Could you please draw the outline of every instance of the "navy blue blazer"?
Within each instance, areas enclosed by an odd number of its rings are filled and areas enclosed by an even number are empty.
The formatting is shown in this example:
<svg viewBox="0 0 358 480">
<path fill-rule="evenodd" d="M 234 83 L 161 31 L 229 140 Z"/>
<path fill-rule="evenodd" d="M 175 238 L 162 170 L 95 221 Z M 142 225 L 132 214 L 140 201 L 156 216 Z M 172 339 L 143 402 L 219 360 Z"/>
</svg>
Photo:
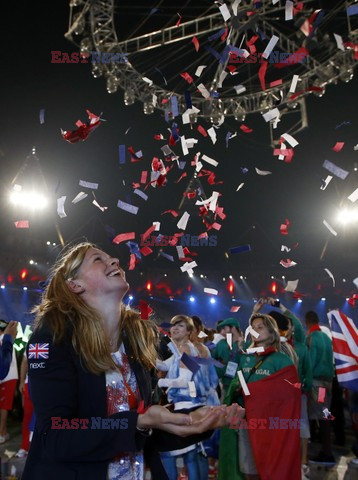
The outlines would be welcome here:
<svg viewBox="0 0 358 480">
<path fill-rule="evenodd" d="M 5 334 L 3 338 L 2 343 L 0 349 L 0 380 L 3 380 L 7 375 L 9 371 L 12 359 L 13 349 L 13 340 L 11 335 Z"/>
<path fill-rule="evenodd" d="M 27 480 L 49 479 L 54 480 L 106 480 L 108 463 L 119 453 L 143 450 L 146 462 L 150 466 L 154 480 L 169 480 L 161 463 L 157 447 L 162 443 L 161 450 L 173 450 L 200 441 L 204 436 L 194 436 L 183 438 L 173 435 L 165 435 L 165 441 L 161 442 L 161 431 L 157 430 L 151 438 L 140 433 L 136 428 L 138 412 L 134 411 L 119 412 L 109 418 L 107 414 L 105 374 L 96 375 L 85 370 L 72 346 L 69 333 L 63 342 L 54 344 L 50 326 L 35 330 L 30 339 L 27 348 L 29 383 L 36 419 L 34 432 L 22 479 Z M 125 337 L 124 343 L 130 365 L 135 374 L 142 398 L 146 407 L 150 404 L 152 391 L 150 373 L 134 360 Z M 97 429 L 81 428 L 86 425 L 90 425 L 93 417 L 119 419 L 118 425 L 128 428 Z M 79 419 L 76 429 L 55 429 L 53 421 L 55 417 L 65 419 Z"/>
</svg>

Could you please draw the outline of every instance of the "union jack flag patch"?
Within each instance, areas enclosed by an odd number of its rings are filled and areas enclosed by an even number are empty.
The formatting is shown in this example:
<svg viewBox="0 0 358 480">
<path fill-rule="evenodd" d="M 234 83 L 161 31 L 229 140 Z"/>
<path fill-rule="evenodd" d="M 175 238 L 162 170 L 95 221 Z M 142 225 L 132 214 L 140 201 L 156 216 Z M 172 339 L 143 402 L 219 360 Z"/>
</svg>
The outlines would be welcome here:
<svg viewBox="0 0 358 480">
<path fill-rule="evenodd" d="M 49 357 L 49 343 L 36 343 L 34 344 L 29 344 L 28 353 L 28 359 L 48 359 Z"/>
</svg>

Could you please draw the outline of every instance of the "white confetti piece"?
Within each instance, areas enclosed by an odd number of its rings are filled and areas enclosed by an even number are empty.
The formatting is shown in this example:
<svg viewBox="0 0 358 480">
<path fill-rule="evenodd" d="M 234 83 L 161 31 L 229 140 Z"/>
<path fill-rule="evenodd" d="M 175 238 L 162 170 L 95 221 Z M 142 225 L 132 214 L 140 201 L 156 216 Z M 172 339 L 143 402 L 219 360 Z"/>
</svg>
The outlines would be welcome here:
<svg viewBox="0 0 358 480">
<path fill-rule="evenodd" d="M 239 379 L 240 383 L 243 391 L 246 396 L 250 395 L 250 393 L 248 387 L 244 378 L 242 370 L 240 370 L 237 372 Z"/>
<path fill-rule="evenodd" d="M 231 15 L 229 10 L 226 4 L 224 4 L 220 6 L 219 9 L 223 17 L 225 22 L 230 19 Z"/>
<path fill-rule="evenodd" d="M 335 236 L 337 236 L 337 233 L 326 220 L 323 220 L 323 223 L 330 232 Z"/>
<path fill-rule="evenodd" d="M 358 198 L 358 187 L 349 197 L 348 195 L 348 200 L 350 200 L 353 204 Z"/>
<path fill-rule="evenodd" d="M 343 51 L 345 50 L 345 49 L 341 35 L 334 33 L 335 41 L 336 39 L 337 48 Z"/>
<path fill-rule="evenodd" d="M 293 138 L 290 134 L 286 133 L 285 133 L 280 136 L 282 137 L 290 144 L 292 148 L 296 147 L 299 143 L 298 141 Z"/>
<path fill-rule="evenodd" d="M 292 281 L 291 280 L 287 281 L 287 284 L 284 290 L 288 292 L 295 292 L 295 291 L 297 288 L 299 281 L 300 280 L 296 280 Z"/>
<path fill-rule="evenodd" d="M 177 224 L 177 227 L 182 230 L 185 230 L 187 226 L 187 223 L 189 219 L 190 215 L 189 213 L 185 211 Z"/>
<path fill-rule="evenodd" d="M 230 349 L 232 349 L 232 333 L 227 333 L 226 336 L 226 340 L 228 344 Z"/>
<path fill-rule="evenodd" d="M 82 200 L 88 196 L 89 195 L 83 192 L 80 192 L 72 201 L 73 204 L 75 204 Z"/>
<path fill-rule="evenodd" d="M 270 55 L 273 49 L 277 43 L 279 39 L 280 38 L 275 35 L 273 35 L 265 49 L 262 55 L 263 58 L 267 59 Z"/>
<path fill-rule="evenodd" d="M 95 200 L 93 200 L 92 203 L 94 205 L 98 208 L 103 212 L 108 209 L 108 207 L 104 207 L 100 206 L 98 202 Z"/>
<path fill-rule="evenodd" d="M 200 65 L 202 66 L 198 66 L 196 70 L 195 75 L 198 77 L 200 77 L 203 71 L 207 66 L 205 65 Z"/>
<path fill-rule="evenodd" d="M 210 94 L 209 92 L 203 84 L 199 84 L 198 87 L 197 87 L 200 92 L 205 99 L 206 99 L 210 98 Z"/>
<path fill-rule="evenodd" d="M 297 83 L 299 79 L 299 76 L 295 74 L 295 76 L 294 74 L 291 82 L 289 91 L 290 93 L 294 93 L 296 91 Z"/>
<path fill-rule="evenodd" d="M 197 267 L 197 265 L 195 261 L 191 261 L 193 262 L 185 262 L 185 264 L 181 267 L 180 268 L 182 272 L 187 272 L 191 270 L 191 272 L 193 268 Z"/>
<path fill-rule="evenodd" d="M 79 186 L 80 186 L 91 189 L 95 190 L 98 189 L 98 185 L 100 184 L 96 183 L 89 182 L 82 180 L 79 181 Z"/>
<path fill-rule="evenodd" d="M 259 353 L 264 352 L 264 347 L 260 346 L 262 347 L 247 348 L 246 351 L 246 353 L 251 354 L 255 353 Z"/>
<path fill-rule="evenodd" d="M 64 205 L 66 198 L 66 196 L 63 196 L 57 199 L 57 214 L 58 214 L 60 218 L 64 218 L 67 217 L 67 216 L 64 209 Z"/>
<path fill-rule="evenodd" d="M 272 109 L 262 115 L 264 119 L 266 122 L 270 121 L 279 116 L 280 116 L 280 110 L 279 112 L 278 108 L 275 108 L 273 109 Z"/>
<path fill-rule="evenodd" d="M 218 290 L 210 288 L 204 288 L 204 293 L 210 294 L 213 295 L 218 295 Z"/>
<path fill-rule="evenodd" d="M 255 167 L 256 173 L 259 175 L 263 176 L 268 175 L 273 173 L 269 171 L 263 171 Z"/>
<path fill-rule="evenodd" d="M 285 21 L 288 21 L 293 19 L 293 2 L 289 0 L 286 0 L 285 9 Z"/>
<path fill-rule="evenodd" d="M 244 183 L 241 183 L 238 187 L 236 191 L 239 191 L 244 185 Z"/>
<path fill-rule="evenodd" d="M 208 129 L 207 132 L 209 135 L 211 139 L 213 144 L 215 144 L 217 140 L 216 132 L 214 128 L 212 127 Z"/>
<path fill-rule="evenodd" d="M 329 175 L 328 175 L 324 181 L 324 183 L 320 188 L 321 190 L 325 190 L 329 184 L 333 177 Z"/>
<path fill-rule="evenodd" d="M 215 167 L 218 165 L 218 162 L 215 160 L 211 158 L 206 155 L 204 155 L 202 156 L 202 160 L 203 160 L 212 165 Z"/>
<path fill-rule="evenodd" d="M 335 287 L 335 279 L 333 275 L 329 269 L 326 268 L 324 269 L 328 275 L 332 280 L 333 284 L 333 287 Z"/>
</svg>

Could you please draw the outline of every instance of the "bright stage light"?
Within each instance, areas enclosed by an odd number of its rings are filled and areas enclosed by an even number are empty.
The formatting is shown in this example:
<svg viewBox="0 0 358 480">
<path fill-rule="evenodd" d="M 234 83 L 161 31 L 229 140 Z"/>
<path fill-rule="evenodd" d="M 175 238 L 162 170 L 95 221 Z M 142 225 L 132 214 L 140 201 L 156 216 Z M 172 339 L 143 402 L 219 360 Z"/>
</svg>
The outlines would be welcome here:
<svg viewBox="0 0 358 480">
<path fill-rule="evenodd" d="M 302 303 L 302 299 L 298 299 L 298 303 Z"/>
<path fill-rule="evenodd" d="M 31 192 L 17 191 L 13 190 L 10 195 L 10 201 L 14 206 L 18 206 L 25 207 L 35 210 L 39 210 L 44 208 L 48 205 L 48 200 L 42 195 L 35 192 Z"/>
<path fill-rule="evenodd" d="M 325 301 L 326 299 L 327 298 L 323 297 L 322 296 L 321 301 Z"/>
<path fill-rule="evenodd" d="M 211 304 L 215 304 L 216 303 L 216 299 L 212 297 L 211 299 L 210 297 L 210 302 Z"/>
<path fill-rule="evenodd" d="M 23 289 L 25 291 L 29 290 L 28 289 L 28 287 L 24 286 Z"/>
<path fill-rule="evenodd" d="M 1 289 L 5 289 L 5 284 L 1 284 Z"/>
<path fill-rule="evenodd" d="M 190 296 L 189 301 L 191 302 L 195 302 L 195 298 L 192 296 Z"/>
<path fill-rule="evenodd" d="M 338 213 L 337 218 L 337 219 L 340 223 L 345 224 L 356 222 L 358 219 L 358 210 L 356 209 L 349 209 L 345 208 Z"/>
<path fill-rule="evenodd" d="M 131 295 L 128 297 L 130 302 L 131 301 L 132 301 L 134 297 Z"/>
</svg>

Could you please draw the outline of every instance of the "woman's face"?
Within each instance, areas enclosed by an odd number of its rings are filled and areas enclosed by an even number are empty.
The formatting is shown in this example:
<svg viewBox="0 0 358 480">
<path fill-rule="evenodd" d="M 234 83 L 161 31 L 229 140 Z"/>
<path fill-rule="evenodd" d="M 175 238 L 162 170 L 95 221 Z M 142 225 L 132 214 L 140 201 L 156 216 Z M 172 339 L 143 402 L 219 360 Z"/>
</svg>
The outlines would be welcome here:
<svg viewBox="0 0 358 480">
<path fill-rule="evenodd" d="M 185 322 L 184 321 L 180 321 L 171 327 L 170 332 L 171 332 L 171 336 L 174 341 L 181 341 L 187 339 L 189 339 L 189 331 L 187 330 L 187 326 Z"/>
<path fill-rule="evenodd" d="M 257 318 L 253 320 L 251 325 L 254 330 L 259 334 L 259 337 L 255 339 L 255 344 L 259 346 L 266 346 L 270 343 L 271 335 L 268 328 L 264 323 L 263 319 L 261 318 Z"/>
<path fill-rule="evenodd" d="M 83 261 L 77 272 L 76 278 L 71 279 L 69 283 L 71 290 L 75 293 L 83 293 L 86 295 L 102 295 L 112 293 L 121 293 L 122 297 L 127 291 L 129 286 L 125 278 L 125 274 L 122 268 L 120 268 L 118 259 L 111 257 L 104 252 L 96 248 L 91 247 L 87 251 Z"/>
</svg>

